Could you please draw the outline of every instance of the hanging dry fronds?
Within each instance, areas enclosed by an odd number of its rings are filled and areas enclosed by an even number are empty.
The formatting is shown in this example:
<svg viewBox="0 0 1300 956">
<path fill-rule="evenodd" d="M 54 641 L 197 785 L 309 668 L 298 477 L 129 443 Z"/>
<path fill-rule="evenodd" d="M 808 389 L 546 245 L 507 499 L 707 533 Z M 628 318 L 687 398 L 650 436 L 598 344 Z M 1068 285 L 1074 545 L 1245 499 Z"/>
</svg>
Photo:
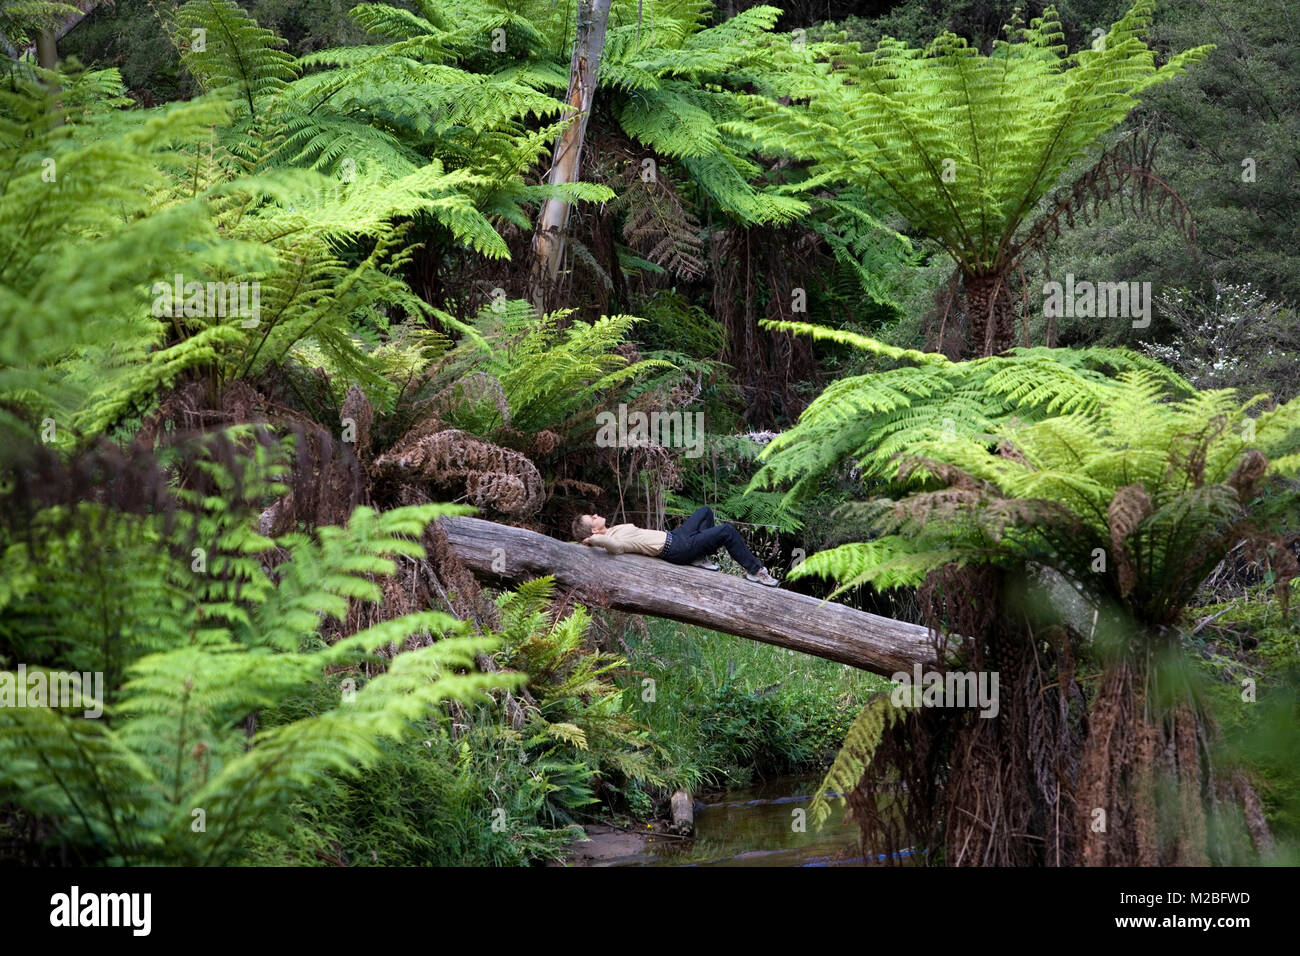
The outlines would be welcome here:
<svg viewBox="0 0 1300 956">
<path fill-rule="evenodd" d="M 1137 581 L 1137 572 L 1130 554 L 1123 540 L 1133 532 L 1152 511 L 1152 504 L 1141 483 L 1119 488 L 1107 509 L 1112 556 L 1116 564 L 1121 596 L 1126 597 L 1131 593 Z"/>
<path fill-rule="evenodd" d="M 1112 206 L 1137 218 L 1153 219 L 1158 222 L 1169 221 L 1190 246 L 1196 243 L 1196 232 L 1192 213 L 1185 201 L 1165 182 L 1154 173 L 1156 142 L 1144 128 L 1127 135 L 1101 155 L 1097 162 L 1067 187 L 1058 191 L 1048 209 L 1010 250 L 1007 259 L 1011 264 L 1020 261 L 1030 252 L 1041 252 L 1047 239 L 1060 237 L 1062 219 L 1069 228 L 1074 228 L 1076 215 L 1084 223 L 1095 221 L 1103 205 Z"/>
<path fill-rule="evenodd" d="M 507 514 L 526 515 L 536 512 L 544 501 L 543 480 L 535 465 L 524 455 L 481 440 L 459 429 L 447 428 L 438 419 L 428 419 L 409 431 L 393 448 L 375 460 L 372 470 L 376 477 L 395 478 L 403 482 L 423 482 L 442 487 L 455 486 L 463 487 L 471 502 L 479 507 L 490 507 Z"/>
</svg>

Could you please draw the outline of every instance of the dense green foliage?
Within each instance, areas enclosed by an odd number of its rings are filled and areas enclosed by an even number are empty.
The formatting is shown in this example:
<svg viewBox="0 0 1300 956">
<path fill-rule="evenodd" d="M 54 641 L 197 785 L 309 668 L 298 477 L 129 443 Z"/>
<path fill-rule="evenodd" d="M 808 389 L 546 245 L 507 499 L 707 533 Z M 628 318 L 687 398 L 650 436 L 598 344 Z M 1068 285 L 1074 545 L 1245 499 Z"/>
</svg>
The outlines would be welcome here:
<svg viewBox="0 0 1300 956">
<path fill-rule="evenodd" d="M 218 493 L 193 502 L 168 536 L 152 520 L 104 513 L 90 502 L 65 515 L 52 511 L 37 516 L 33 525 L 51 540 L 38 554 L 30 542 L 7 539 L 4 554 L 6 652 L 45 668 L 107 672 L 100 721 L 54 706 L 6 706 L 0 710 L 0 787 L 17 807 L 57 826 L 52 841 L 73 860 L 119 864 L 173 862 L 210 865 L 240 861 L 248 851 L 248 841 L 282 827 L 290 799 L 308 793 L 323 772 L 350 774 L 378 758 L 380 741 L 400 737 L 412 721 L 444 698 L 471 699 L 490 687 L 514 686 L 520 676 L 461 673 L 489 643 L 463 636 L 465 626 L 443 612 L 426 611 L 389 620 L 326 646 L 316 637 L 321 617 L 343 618 L 351 600 L 376 601 L 382 596 L 372 577 L 394 572 L 393 555 L 422 553 L 410 538 L 439 515 L 464 510 L 433 506 L 354 513 L 347 526 L 269 540 L 249 529 L 245 504 L 278 489 L 256 475 L 236 498 L 227 476 L 217 472 Z M 244 725 L 247 715 L 301 693 L 324 679 L 337 693 L 300 716 L 253 731 Z M 337 673 L 356 669 L 366 656 L 422 633 L 442 638 L 394 657 L 382 673 L 339 689 Z M 86 575 L 82 555 L 110 551 L 113 557 L 111 572 Z M 269 574 L 259 559 L 277 547 L 288 554 Z M 102 646 L 88 640 L 93 615 L 106 635 Z M 273 459 L 264 467 L 269 479 L 284 467 Z M 192 560 L 185 546 L 202 541 Z"/>
<path fill-rule="evenodd" d="M 1169 373 L 1144 367 L 1081 385 L 1073 368 L 1043 361 L 1032 350 L 1012 358 L 980 360 L 974 366 L 1006 363 L 979 384 L 980 393 L 1011 396 L 1011 407 L 979 420 L 943 418 L 928 406 L 938 388 L 911 387 L 927 404 L 905 403 L 910 413 L 897 451 L 870 440 L 848 450 L 874 446 L 877 463 L 887 456 L 914 490 L 899 502 L 884 500 L 868 505 L 880 538 L 816 554 L 794 571 L 795 575 L 826 574 L 852 587 L 869 581 L 881 588 L 920 584 L 929 571 L 950 563 L 1007 561 L 1051 567 L 1102 604 L 1120 606 L 1136 623 L 1158 625 L 1174 622 L 1203 579 L 1241 538 L 1240 518 L 1269 478 L 1293 477 L 1300 469 L 1300 409 L 1292 403 L 1249 416 L 1265 395 L 1244 402 L 1230 390 L 1203 391 L 1170 403 Z M 894 406 L 857 405 L 867 419 L 893 416 Z M 1019 361 L 1031 371 L 1019 377 L 1004 373 Z M 790 467 L 774 447 L 770 467 Z M 951 376 L 961 382 L 968 371 L 959 362 Z M 936 479 L 943 488 L 921 486 L 925 478 Z M 809 420 L 825 413 L 810 407 Z"/>
<path fill-rule="evenodd" d="M 1300 411 L 1295 402 L 1269 406 L 1267 394 L 1244 399 L 1230 389 L 1196 391 L 1164 369 L 1137 363 L 1113 377 L 1080 375 L 1078 363 L 1106 356 L 1104 350 L 1076 350 L 1062 363 L 1042 350 L 1017 350 L 1010 356 L 960 363 L 855 339 L 864 350 L 915 363 L 845 388 L 837 406 L 813 403 L 798 427 L 771 444 L 766 467 L 770 476 L 802 475 L 809 456 L 822 455 L 824 467 L 855 457 L 866 474 L 887 464 L 897 469 L 894 494 L 842 507 L 863 517 L 871 538 L 817 553 L 791 571 L 792 578 L 818 574 L 836 581 L 838 592 L 866 584 L 882 590 L 925 585 L 964 569 L 998 569 L 1015 613 L 1044 620 L 1038 633 L 1077 636 L 1078 647 L 1061 644 L 1057 681 L 1070 681 L 1079 656 L 1100 666 L 1107 680 L 1095 691 L 1099 702 L 1113 699 L 1112 676 L 1133 674 L 1150 721 L 1166 728 L 1210 709 L 1189 664 L 1178 630 L 1207 578 L 1242 546 L 1266 568 L 1286 623 L 1297 565 L 1277 527 L 1282 516 L 1272 496 L 1295 501 L 1287 481 L 1300 471 Z M 1257 715 L 1229 709 L 1237 734 L 1247 724 L 1261 736 L 1248 759 L 1290 789 L 1296 772 L 1280 736 L 1293 706 L 1287 662 L 1268 683 L 1269 706 Z M 869 702 L 854 723 L 814 809 L 825 818 L 824 791 L 844 792 L 865 771 L 886 733 L 902 720 L 902 708 L 883 695 Z M 1239 824 L 1210 808 L 1209 858 L 1231 861 L 1245 838 Z M 930 626 L 971 639 L 969 610 L 956 606 Z M 1175 844 L 1189 817 L 1163 806 L 1161 852 Z M 999 645 L 1013 638 L 997 636 L 988 650 L 1013 674 L 1016 664 Z M 841 426 L 856 419 L 848 440 L 816 426 L 830 416 Z M 1183 778 L 1201 773 L 1182 763 L 1173 779 L 1158 782 L 1176 794 Z M 1232 768 L 1242 757 L 1230 749 L 1216 758 Z M 958 404 L 944 404 L 973 380 L 977 383 Z M 1006 405 L 980 410 L 977 395 Z M 1131 357 L 1111 351 L 1111 361 L 1121 367 Z M 946 414 L 960 406 L 976 417 Z M 1097 782 L 1080 777 L 1080 790 Z M 1041 664 L 1051 673 L 1051 654 Z"/>
<path fill-rule="evenodd" d="M 1073 160 L 1091 148 L 1124 119 L 1144 90 L 1166 81 L 1206 54 L 1208 47 L 1195 47 L 1156 68 L 1153 53 L 1141 39 L 1150 24 L 1152 2 L 1141 0 L 1094 45 L 1069 54 L 1053 8 L 1025 27 L 1012 23 L 1008 40 L 995 41 L 991 55 L 983 56 L 961 37 L 945 33 L 921 51 L 887 37 L 865 54 L 829 45 L 813 48 L 784 86 L 791 96 L 809 101 L 806 109 L 777 109 L 769 98 L 751 100 L 761 126 L 776 126 L 793 155 L 813 159 L 812 175 L 863 186 L 906 216 L 912 228 L 934 239 L 967 275 L 1002 271 L 1019 250 L 1013 241 L 1024 221 Z"/>
<path fill-rule="evenodd" d="M 870 478 L 893 477 L 898 454 L 919 452 L 926 442 L 963 439 L 991 434 L 996 424 L 1013 416 L 1030 420 L 1053 413 L 1095 409 L 1107 400 L 1111 373 L 1140 371 L 1183 390 L 1188 387 L 1160 364 L 1122 349 L 1095 348 L 1063 352 L 1047 349 L 1016 350 L 1012 355 L 955 363 L 938 354 L 903 350 L 857 334 L 787 322 L 782 328 L 856 346 L 878 358 L 909 363 L 883 371 L 843 377 L 823 391 L 792 428 L 775 438 L 763 452 L 764 465 L 752 482 L 757 486 L 792 482 L 788 497 L 799 497 L 847 459 Z"/>
<path fill-rule="evenodd" d="M 880 678 L 843 666 L 724 635 L 651 620 L 647 632 L 631 639 L 631 679 L 626 682 L 635 713 L 668 749 L 674 771 L 670 784 L 696 792 L 722 786 L 745 787 L 753 778 L 820 770 L 828 753 L 838 746 L 859 700 L 887 685 Z"/>
<path fill-rule="evenodd" d="M 613 2 L 578 182 L 545 184 L 566 109 L 575 6 L 550 0 L 415 0 L 395 4 L 204 0 L 168 5 L 120 0 L 88 14 L 62 3 L 0 3 L 0 671 L 102 673 L 102 706 L 0 706 L 0 860 L 86 864 L 521 865 L 562 858 L 578 824 L 662 817 L 670 796 L 832 766 L 813 816 L 846 795 L 869 844 L 922 847 L 938 862 L 1007 863 L 1253 862 L 1286 859 L 1300 839 L 1300 774 L 1286 747 L 1296 719 L 1297 338 L 1295 12 L 1274 0 L 1038 3 L 1022 14 L 1010 0 L 903 0 L 876 18 L 822 22 L 832 9 L 659 0 Z M 466 507 L 563 537 L 578 512 L 659 527 L 707 502 L 793 587 L 946 630 L 955 659 L 1018 681 L 997 724 L 892 705 L 885 679 L 752 642 L 582 606 L 548 577 L 485 592 L 450 551 L 436 521 Z M 1048 315 L 1040 284 L 1066 274 L 1154 284 L 1152 324 Z M 538 204 L 551 197 L 572 204 L 555 310 L 541 315 L 525 300 Z M 610 445 L 596 436 L 603 412 L 698 415 L 695 445 Z M 1100 849 L 1076 832 L 1075 806 L 1107 806 L 1144 835 Z M 1010 839 L 966 830 L 975 792 L 992 780 Z M 27 47 L 69 18 L 56 69 L 38 67 Z M 1099 744 L 1115 714 L 1141 714 Z"/>
</svg>

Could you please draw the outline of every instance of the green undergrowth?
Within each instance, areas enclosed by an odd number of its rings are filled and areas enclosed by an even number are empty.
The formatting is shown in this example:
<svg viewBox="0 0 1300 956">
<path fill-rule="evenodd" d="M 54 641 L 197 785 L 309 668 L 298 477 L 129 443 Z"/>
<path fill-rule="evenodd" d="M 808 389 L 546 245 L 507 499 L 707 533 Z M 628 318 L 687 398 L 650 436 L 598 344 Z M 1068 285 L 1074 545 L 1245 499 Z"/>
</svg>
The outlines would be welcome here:
<svg viewBox="0 0 1300 956">
<path fill-rule="evenodd" d="M 526 761 L 517 745 L 491 725 L 477 725 L 459 739 L 452 739 L 448 720 L 412 729 L 412 737 L 387 747 L 379 761 L 357 780 L 344 782 L 330 777 L 311 798 L 298 802 L 280 835 L 255 847 L 255 861 L 269 865 L 438 866 L 517 866 L 560 857 L 572 834 L 568 828 L 547 826 L 542 820 L 551 780 Z"/>
<path fill-rule="evenodd" d="M 535 600 L 550 592 L 542 586 L 537 593 L 506 600 L 504 664 L 533 666 L 529 686 L 544 711 L 585 731 L 584 747 L 545 734 L 556 726 L 535 713 L 523 731 L 514 731 L 499 707 L 480 705 L 456 720 L 445 714 L 424 719 L 356 779 L 328 778 L 287 812 L 282 823 L 252 849 L 253 862 L 270 865 L 528 865 L 562 857 L 574 823 L 595 819 L 644 822 L 662 812 L 671 791 L 745 787 L 759 778 L 823 770 L 864 699 L 888 682 L 852 668 L 699 628 L 649 618 L 644 630 L 626 628 L 627 666 L 615 672 L 617 689 L 589 681 L 562 691 L 571 681 L 558 679 L 615 659 L 580 648 L 573 642 L 586 616 L 567 616 L 547 626 L 533 619 Z M 308 693 L 262 715 L 269 724 L 298 718 L 324 704 L 338 689 L 321 685 L 321 702 Z M 628 758 L 642 755 L 651 773 L 638 773 Z M 557 653 L 538 649 L 562 647 L 565 664 L 556 671 Z M 628 747 L 635 729 L 642 749 Z"/>
<path fill-rule="evenodd" d="M 839 746 L 848 725 L 868 695 L 889 685 L 884 679 L 853 668 L 752 641 L 673 622 L 650 619 L 643 635 L 625 637 L 631 650 L 628 672 L 623 679 L 634 716 L 650 728 L 652 738 L 666 750 L 671 767 L 670 788 L 684 787 L 694 792 L 717 788 L 747 786 L 757 778 L 822 769 Z"/>
<path fill-rule="evenodd" d="M 561 784 L 549 761 L 532 759 L 521 734 L 513 732 L 497 707 L 481 704 L 456 718 L 442 711 L 411 723 L 402 739 L 384 744 L 380 757 L 362 773 L 348 780 L 333 774 L 322 776 L 312 792 L 289 808 L 278 827 L 251 847 L 251 862 L 264 865 L 517 866 L 560 857 L 572 831 L 555 821 L 548 808 Z M 293 721 L 328 705 L 339 692 L 338 687 L 323 683 L 261 715 L 268 724 Z"/>
<path fill-rule="evenodd" d="M 1200 631 L 1190 637 L 1201 668 L 1209 678 L 1206 690 L 1225 741 L 1218 758 L 1239 764 L 1257 784 L 1268 823 L 1282 851 L 1292 865 L 1300 863 L 1300 761 L 1295 742 L 1300 720 L 1300 631 L 1296 606 L 1300 591 L 1292 583 L 1289 615 L 1284 615 L 1278 602 L 1262 586 L 1237 599 L 1196 608 L 1192 627 L 1206 620 Z"/>
</svg>

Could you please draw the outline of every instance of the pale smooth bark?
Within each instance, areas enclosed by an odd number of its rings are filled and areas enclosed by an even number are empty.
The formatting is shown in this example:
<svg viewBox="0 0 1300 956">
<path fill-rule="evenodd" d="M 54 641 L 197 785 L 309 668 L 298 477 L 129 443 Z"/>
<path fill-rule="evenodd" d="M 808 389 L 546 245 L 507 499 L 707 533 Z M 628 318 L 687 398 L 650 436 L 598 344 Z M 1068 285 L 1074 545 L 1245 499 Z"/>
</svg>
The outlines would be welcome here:
<svg viewBox="0 0 1300 956">
<path fill-rule="evenodd" d="M 553 186 L 579 181 L 585 133 L 595 94 L 611 4 L 612 0 L 578 0 L 575 43 L 571 60 L 570 77 L 564 116 L 573 120 L 558 137 L 547 182 Z M 533 242 L 533 261 L 530 269 L 529 298 L 540 313 L 551 311 L 553 304 L 551 300 L 564 254 L 564 242 L 571 205 L 561 199 L 552 197 L 542 201 Z"/>
</svg>

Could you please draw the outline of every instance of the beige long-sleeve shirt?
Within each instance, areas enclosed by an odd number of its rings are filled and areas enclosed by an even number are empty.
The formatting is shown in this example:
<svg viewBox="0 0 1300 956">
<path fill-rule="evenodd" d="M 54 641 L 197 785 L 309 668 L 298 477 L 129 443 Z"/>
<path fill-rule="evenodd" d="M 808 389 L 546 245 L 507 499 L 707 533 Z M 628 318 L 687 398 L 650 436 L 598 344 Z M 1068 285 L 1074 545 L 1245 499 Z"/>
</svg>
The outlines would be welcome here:
<svg viewBox="0 0 1300 956">
<path fill-rule="evenodd" d="M 666 541 L 666 532 L 640 528 L 630 523 L 610 527 L 603 533 L 593 535 L 588 539 L 591 545 L 602 547 L 612 554 L 630 553 L 647 555 L 654 557 L 660 554 Z"/>
</svg>

